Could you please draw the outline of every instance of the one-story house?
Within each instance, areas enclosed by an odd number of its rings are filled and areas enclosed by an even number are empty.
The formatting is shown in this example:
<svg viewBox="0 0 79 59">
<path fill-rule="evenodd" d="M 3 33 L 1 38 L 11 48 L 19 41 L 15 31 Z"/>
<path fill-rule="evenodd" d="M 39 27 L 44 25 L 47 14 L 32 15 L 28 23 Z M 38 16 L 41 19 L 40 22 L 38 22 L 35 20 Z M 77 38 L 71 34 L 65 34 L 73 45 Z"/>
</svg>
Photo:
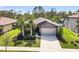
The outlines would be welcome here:
<svg viewBox="0 0 79 59">
<path fill-rule="evenodd" d="M 79 14 L 75 14 L 75 15 L 68 16 L 65 20 L 64 22 L 64 26 L 70 29 L 76 33 L 78 33 L 78 31 L 77 27 L 78 23 L 77 23 L 79 20 Z"/>
<path fill-rule="evenodd" d="M 14 24 L 16 23 L 16 20 L 14 19 L 9 18 L 5 17 L 0 17 L 0 33 L 3 33 L 8 31 L 12 29 Z"/>
<path fill-rule="evenodd" d="M 56 35 L 58 27 L 62 26 L 62 24 L 59 24 L 55 22 L 53 22 L 50 20 L 40 17 L 38 18 L 35 20 L 34 19 L 34 24 L 38 25 L 36 26 L 39 27 L 41 34 L 45 34 L 52 35 L 50 34 L 55 35 Z"/>
</svg>

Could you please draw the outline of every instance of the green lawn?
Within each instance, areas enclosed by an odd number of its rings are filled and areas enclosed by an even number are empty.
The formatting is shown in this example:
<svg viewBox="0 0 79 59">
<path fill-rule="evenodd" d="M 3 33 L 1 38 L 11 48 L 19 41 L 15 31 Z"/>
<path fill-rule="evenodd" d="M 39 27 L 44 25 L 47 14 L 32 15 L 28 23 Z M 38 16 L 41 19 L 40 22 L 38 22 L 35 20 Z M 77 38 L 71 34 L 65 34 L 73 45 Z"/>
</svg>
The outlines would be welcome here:
<svg viewBox="0 0 79 59">
<path fill-rule="evenodd" d="M 79 37 L 76 35 L 78 34 L 76 34 L 69 29 L 68 29 L 64 27 L 63 28 L 63 36 L 65 40 L 67 43 L 62 43 L 64 42 L 60 41 L 60 44 L 62 48 L 79 48 L 78 44 L 79 46 L 79 44 L 75 42 L 78 41 L 79 41 Z M 76 44 L 78 45 L 76 46 L 70 42 L 72 42 L 72 41 Z"/>
<path fill-rule="evenodd" d="M 8 32 L 5 33 L 0 36 L 0 46 L 5 46 L 6 44 L 6 37 L 8 40 L 7 39 L 8 43 L 7 45 L 10 46 L 15 46 L 15 42 L 13 42 L 13 38 L 17 36 L 20 32 L 20 29 L 16 29 L 18 28 L 14 29 L 13 29 Z M 20 40 L 22 41 L 18 40 L 16 46 L 19 47 L 40 47 L 40 39 L 36 38 L 34 40 L 30 40 L 26 38 L 24 39 Z M 30 35 L 30 34 L 27 33 L 28 34 L 24 36 L 26 37 Z"/>
<path fill-rule="evenodd" d="M 11 31 L 4 33 L 6 34 L 2 34 L 0 37 L 0 46 L 5 46 L 6 38 L 8 39 L 8 44 L 9 46 L 13 46 L 14 44 L 14 42 L 12 41 L 14 37 L 18 35 L 20 32 L 20 30 L 16 28 L 17 29 L 9 30 Z"/>
</svg>

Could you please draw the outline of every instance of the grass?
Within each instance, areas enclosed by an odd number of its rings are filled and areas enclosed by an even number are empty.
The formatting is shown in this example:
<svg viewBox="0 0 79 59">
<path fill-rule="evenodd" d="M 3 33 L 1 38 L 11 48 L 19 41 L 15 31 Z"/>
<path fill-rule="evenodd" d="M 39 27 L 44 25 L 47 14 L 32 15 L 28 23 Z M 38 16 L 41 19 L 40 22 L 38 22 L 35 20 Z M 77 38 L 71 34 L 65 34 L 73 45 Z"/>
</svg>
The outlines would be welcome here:
<svg viewBox="0 0 79 59">
<path fill-rule="evenodd" d="M 0 36 L 0 46 L 5 46 L 6 38 L 8 39 L 8 44 L 9 46 L 13 46 L 14 44 L 14 42 L 12 41 L 14 37 L 18 35 L 20 32 L 20 30 L 16 28 L 17 29 L 13 29 L 10 31 L 5 33 Z"/>
<path fill-rule="evenodd" d="M 63 36 L 65 40 L 67 43 L 64 43 L 60 41 L 60 44 L 62 48 L 79 48 L 79 46 L 74 46 L 72 43 L 71 45 L 71 41 L 72 41 L 76 42 L 74 41 L 79 40 L 79 37 L 76 35 L 78 34 L 76 34 L 69 29 L 66 29 L 68 28 L 63 27 Z"/>
<path fill-rule="evenodd" d="M 64 27 L 63 30 L 63 35 L 65 39 L 66 37 L 66 41 L 71 42 L 71 40 L 78 40 L 79 38 L 75 33 L 68 29 Z"/>
<path fill-rule="evenodd" d="M 7 39 L 8 43 L 7 45 L 10 46 L 15 46 L 15 43 L 13 40 L 13 38 L 17 36 L 20 32 L 20 29 L 16 29 L 18 28 L 14 29 L 13 29 L 8 32 L 5 33 L 0 36 L 0 46 L 5 46 L 6 44 L 6 37 L 8 40 Z M 24 39 L 20 41 L 19 40 L 17 41 L 18 43 L 16 46 L 19 47 L 40 47 L 40 39 L 37 38 L 33 40 L 25 39 Z M 26 37 L 30 35 L 28 32 L 27 35 L 24 36 Z"/>
<path fill-rule="evenodd" d="M 40 47 L 40 39 L 36 38 L 35 40 L 30 40 L 28 39 L 22 40 L 15 46 L 22 47 Z"/>
</svg>

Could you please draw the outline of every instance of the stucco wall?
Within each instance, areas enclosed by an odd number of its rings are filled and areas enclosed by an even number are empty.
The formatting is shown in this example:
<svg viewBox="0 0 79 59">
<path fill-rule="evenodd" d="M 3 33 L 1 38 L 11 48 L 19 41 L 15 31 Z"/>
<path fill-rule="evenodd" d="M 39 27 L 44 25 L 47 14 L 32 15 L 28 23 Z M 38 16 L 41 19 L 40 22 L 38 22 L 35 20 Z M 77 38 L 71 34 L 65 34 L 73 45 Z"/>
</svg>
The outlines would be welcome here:
<svg viewBox="0 0 79 59">
<path fill-rule="evenodd" d="M 3 32 L 6 32 L 12 29 L 12 24 L 8 24 L 8 25 L 3 26 Z"/>
</svg>

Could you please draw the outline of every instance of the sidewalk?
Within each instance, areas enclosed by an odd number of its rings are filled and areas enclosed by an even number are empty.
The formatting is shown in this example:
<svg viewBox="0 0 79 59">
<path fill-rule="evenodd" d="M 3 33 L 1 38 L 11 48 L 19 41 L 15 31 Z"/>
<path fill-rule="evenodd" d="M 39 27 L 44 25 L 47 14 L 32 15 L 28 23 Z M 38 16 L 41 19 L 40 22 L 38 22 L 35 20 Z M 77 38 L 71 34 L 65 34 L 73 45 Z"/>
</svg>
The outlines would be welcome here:
<svg viewBox="0 0 79 59">
<path fill-rule="evenodd" d="M 7 50 L 18 50 L 18 51 L 39 51 L 39 52 L 79 52 L 79 49 L 63 49 L 62 47 L 61 49 L 52 49 L 48 47 L 48 48 L 43 48 L 43 51 L 42 48 L 36 48 L 36 47 L 7 47 Z M 2 46 L 0 46 L 0 50 L 5 50 L 5 47 Z M 46 49 L 46 50 L 45 49 Z M 50 49 L 50 50 L 49 49 Z M 44 50 L 45 50 L 45 51 Z M 48 51 L 47 51 L 48 50 Z"/>
<path fill-rule="evenodd" d="M 22 51 L 20 50 L 25 51 L 40 51 L 40 48 L 34 47 L 7 47 L 7 50 L 15 50 Z M 0 46 L 0 50 L 5 50 L 6 48 L 2 46 Z"/>
</svg>

